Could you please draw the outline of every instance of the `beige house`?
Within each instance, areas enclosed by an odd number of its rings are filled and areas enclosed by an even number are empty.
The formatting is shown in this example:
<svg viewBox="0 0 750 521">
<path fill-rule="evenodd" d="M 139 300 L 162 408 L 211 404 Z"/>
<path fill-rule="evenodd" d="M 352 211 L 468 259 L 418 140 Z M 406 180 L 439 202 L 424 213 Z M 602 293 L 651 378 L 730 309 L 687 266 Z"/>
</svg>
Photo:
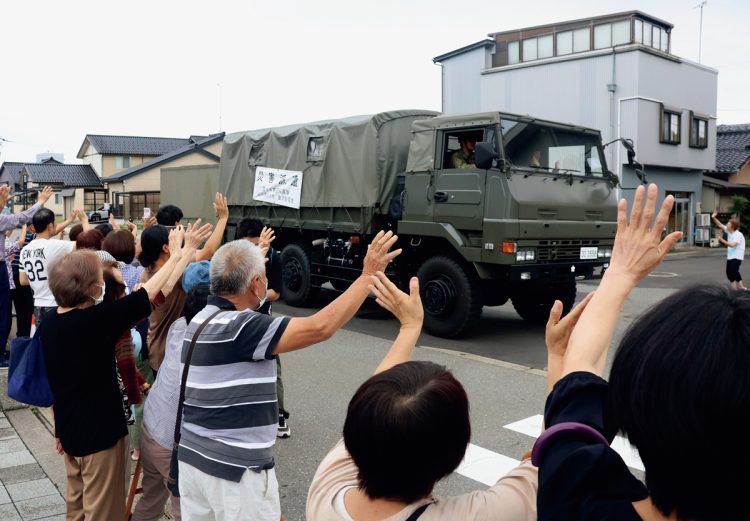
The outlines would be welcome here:
<svg viewBox="0 0 750 521">
<path fill-rule="evenodd" d="M 703 190 L 702 199 L 704 212 L 718 211 L 723 214 L 729 214 L 732 204 L 732 196 L 741 195 L 750 199 L 750 124 L 740 124 L 736 125 L 718 125 L 717 130 L 717 144 L 716 169 L 705 173 L 703 180 Z"/>
<path fill-rule="evenodd" d="M 223 144 L 224 133 L 206 136 L 191 136 L 184 145 L 158 156 L 142 161 L 143 156 L 138 156 L 130 167 L 102 177 L 108 193 L 108 200 L 112 203 L 115 214 L 123 217 L 137 219 L 143 217 L 143 208 L 150 208 L 153 214 L 162 205 L 161 196 L 161 172 L 163 168 L 176 168 L 188 166 L 217 165 L 219 161 Z M 105 155 L 102 159 L 104 169 L 111 167 L 111 163 Z M 168 204 L 167 200 L 162 204 Z"/>
</svg>

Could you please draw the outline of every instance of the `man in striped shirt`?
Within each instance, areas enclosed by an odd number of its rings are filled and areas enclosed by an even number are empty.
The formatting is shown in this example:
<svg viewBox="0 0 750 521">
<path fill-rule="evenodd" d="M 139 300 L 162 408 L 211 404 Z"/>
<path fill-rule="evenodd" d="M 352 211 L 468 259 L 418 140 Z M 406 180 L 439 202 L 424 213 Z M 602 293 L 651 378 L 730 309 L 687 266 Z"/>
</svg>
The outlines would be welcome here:
<svg viewBox="0 0 750 521">
<path fill-rule="evenodd" d="M 264 255 L 259 248 L 248 241 L 234 241 L 221 247 L 212 259 L 210 274 L 211 296 L 206 307 L 190 323 L 185 335 L 182 357 L 183 368 L 190 343 L 197 328 L 205 321 L 210 320 L 196 342 L 189 371 L 179 452 L 180 491 L 182 518 L 190 521 L 249 519 L 278 521 L 280 514 L 278 487 L 274 471 L 273 447 L 276 439 L 278 412 L 275 355 L 303 348 L 328 339 L 352 317 L 368 295 L 372 275 L 384 269 L 401 250 L 389 251 L 398 238 L 390 232 L 380 232 L 374 239 L 364 260 L 362 275 L 336 300 L 312 316 L 301 318 L 274 317 L 254 312 L 264 304 L 267 294 Z"/>
</svg>

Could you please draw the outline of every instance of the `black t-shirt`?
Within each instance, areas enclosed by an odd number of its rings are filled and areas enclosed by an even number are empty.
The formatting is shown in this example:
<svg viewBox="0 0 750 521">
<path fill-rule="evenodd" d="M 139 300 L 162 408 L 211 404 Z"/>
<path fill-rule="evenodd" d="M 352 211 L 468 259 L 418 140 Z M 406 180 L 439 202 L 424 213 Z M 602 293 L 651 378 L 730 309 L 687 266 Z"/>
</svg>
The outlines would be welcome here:
<svg viewBox="0 0 750 521">
<path fill-rule="evenodd" d="M 282 272 L 281 257 L 279 253 L 272 248 L 270 248 L 267 257 L 269 259 L 266 264 L 266 277 L 268 281 L 268 289 L 273 290 L 280 294 L 282 289 Z M 272 301 L 267 301 L 262 307 L 258 309 L 258 313 L 271 314 Z"/>
<path fill-rule="evenodd" d="M 151 310 L 148 295 L 145 288 L 114 302 L 106 302 L 84 309 L 75 309 L 63 314 L 58 314 L 56 309 L 46 314 L 40 333 L 46 368 L 54 399 L 54 413 L 56 434 L 67 454 L 78 458 L 110 448 L 128 433 L 122 407 L 122 400 L 116 376 L 115 343 L 122 333 L 150 314 Z"/>
<path fill-rule="evenodd" d="M 538 510 L 538 520 L 573 521 L 616 520 L 641 521 L 631 503 L 648 498 L 648 492 L 644 485 L 631 474 L 621 457 L 608 445 L 592 443 L 580 435 L 572 433 L 566 436 L 556 438 L 544 453 L 539 469 Z M 594 428 L 606 436 L 611 443 L 614 433 L 605 432 L 604 413 L 607 391 L 607 382 L 593 373 L 577 372 L 568 375 L 557 383 L 547 400 L 545 411 L 545 426 L 550 427 L 563 422 L 579 422 Z"/>
</svg>

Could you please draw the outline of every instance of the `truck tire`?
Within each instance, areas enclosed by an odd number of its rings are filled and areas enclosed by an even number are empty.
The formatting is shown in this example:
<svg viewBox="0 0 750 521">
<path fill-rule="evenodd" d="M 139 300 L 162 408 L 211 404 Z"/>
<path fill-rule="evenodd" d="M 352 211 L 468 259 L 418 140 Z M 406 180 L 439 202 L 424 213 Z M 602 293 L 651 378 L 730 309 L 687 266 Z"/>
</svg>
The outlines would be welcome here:
<svg viewBox="0 0 750 521">
<path fill-rule="evenodd" d="M 438 337 L 452 338 L 461 335 L 476 324 L 482 312 L 482 294 L 478 279 L 475 274 L 470 272 L 454 259 L 444 256 L 437 256 L 426 260 L 416 273 L 420 283 L 420 292 L 424 308 L 424 327 L 430 333 Z"/>
<path fill-rule="evenodd" d="M 511 300 L 516 311 L 525 321 L 536 324 L 546 324 L 549 318 L 549 312 L 555 300 L 560 300 L 563 304 L 563 317 L 572 309 L 576 295 L 576 280 L 572 280 L 554 283 L 540 284 L 530 287 L 519 286 L 522 290 L 516 290 Z"/>
<path fill-rule="evenodd" d="M 303 245 L 292 243 L 284 248 L 281 255 L 282 273 L 282 296 L 286 303 L 292 306 L 299 307 L 312 305 L 320 289 L 312 285 L 311 260 L 311 251 Z"/>
</svg>

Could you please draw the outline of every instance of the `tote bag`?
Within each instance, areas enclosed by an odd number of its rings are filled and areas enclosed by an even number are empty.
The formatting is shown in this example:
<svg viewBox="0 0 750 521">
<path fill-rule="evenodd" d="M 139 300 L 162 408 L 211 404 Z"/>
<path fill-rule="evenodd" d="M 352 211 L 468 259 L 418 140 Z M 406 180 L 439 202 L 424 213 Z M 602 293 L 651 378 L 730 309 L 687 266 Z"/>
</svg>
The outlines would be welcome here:
<svg viewBox="0 0 750 521">
<path fill-rule="evenodd" d="M 49 407 L 55 402 L 48 379 L 41 342 L 40 331 L 41 325 L 32 337 L 20 337 L 12 340 L 7 394 L 11 398 L 19 402 L 40 407 Z"/>
</svg>

